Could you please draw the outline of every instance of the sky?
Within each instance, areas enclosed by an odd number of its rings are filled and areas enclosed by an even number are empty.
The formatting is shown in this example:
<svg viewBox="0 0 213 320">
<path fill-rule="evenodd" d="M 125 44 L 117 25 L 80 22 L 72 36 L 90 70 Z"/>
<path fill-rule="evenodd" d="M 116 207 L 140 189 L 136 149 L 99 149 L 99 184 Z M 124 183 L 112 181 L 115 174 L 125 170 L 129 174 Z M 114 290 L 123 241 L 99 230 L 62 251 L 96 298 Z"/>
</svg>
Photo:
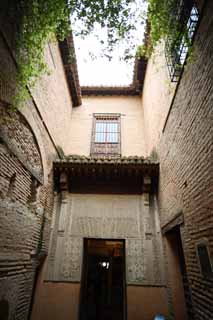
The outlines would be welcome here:
<svg viewBox="0 0 213 320">
<path fill-rule="evenodd" d="M 131 84 L 133 79 L 134 62 L 134 58 L 126 62 L 120 59 L 120 57 L 124 56 L 124 50 L 128 47 L 128 43 L 124 40 L 118 44 L 113 52 L 111 60 L 102 55 L 103 47 L 101 44 L 99 38 L 106 40 L 106 31 L 97 25 L 94 32 L 83 39 L 79 36 L 74 36 L 75 48 L 76 52 L 79 77 L 81 86 L 127 86 Z M 132 38 L 135 44 L 140 45 L 143 41 L 145 23 L 138 17 L 136 24 L 136 30 L 132 34 Z M 134 5 L 140 5 L 146 12 L 146 5 L 143 0 L 135 0 Z"/>
</svg>

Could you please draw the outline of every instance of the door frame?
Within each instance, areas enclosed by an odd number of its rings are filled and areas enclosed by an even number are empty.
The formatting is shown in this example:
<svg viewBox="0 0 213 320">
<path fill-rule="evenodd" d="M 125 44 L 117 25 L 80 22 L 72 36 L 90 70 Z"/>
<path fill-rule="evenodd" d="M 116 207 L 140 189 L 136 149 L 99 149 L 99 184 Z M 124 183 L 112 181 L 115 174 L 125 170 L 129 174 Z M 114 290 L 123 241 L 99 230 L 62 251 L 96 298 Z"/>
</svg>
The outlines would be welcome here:
<svg viewBox="0 0 213 320">
<path fill-rule="evenodd" d="M 82 310 L 81 306 L 83 305 L 84 298 L 86 286 L 86 280 L 88 264 L 87 243 L 88 240 L 94 240 L 99 241 L 97 240 L 108 241 L 118 241 L 123 243 L 123 262 L 124 260 L 123 267 L 123 282 L 124 280 L 123 287 L 123 320 L 127 320 L 127 291 L 126 270 L 126 240 L 124 239 L 104 238 L 84 237 L 83 240 L 83 246 L 82 263 L 81 274 L 80 289 L 80 293 L 78 317 L 79 320 L 82 320 Z"/>
</svg>

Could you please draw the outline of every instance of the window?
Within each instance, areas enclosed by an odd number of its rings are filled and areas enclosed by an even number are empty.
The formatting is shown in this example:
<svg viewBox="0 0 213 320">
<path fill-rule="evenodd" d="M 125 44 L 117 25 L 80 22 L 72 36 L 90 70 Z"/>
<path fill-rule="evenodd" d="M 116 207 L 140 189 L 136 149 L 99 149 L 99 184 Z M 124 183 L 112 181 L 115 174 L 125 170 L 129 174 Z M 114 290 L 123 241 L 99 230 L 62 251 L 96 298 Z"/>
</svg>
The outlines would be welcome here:
<svg viewBox="0 0 213 320">
<path fill-rule="evenodd" d="M 178 34 L 175 37 L 171 36 L 171 39 L 167 39 L 166 44 L 166 48 L 165 48 L 167 64 L 170 77 L 172 82 L 177 82 L 180 76 L 184 66 L 190 46 L 192 45 L 193 38 L 195 33 L 199 18 L 199 14 L 196 6 L 195 5 L 193 0 L 181 0 L 178 5 L 171 18 L 171 24 L 177 25 L 178 30 L 174 30 L 175 34 Z"/>
<path fill-rule="evenodd" d="M 92 135 L 91 152 L 91 156 L 107 156 L 116 157 L 120 156 L 120 114 L 94 114 L 93 129 Z"/>
<path fill-rule="evenodd" d="M 210 257 L 208 248 L 206 243 L 205 242 L 197 244 L 197 252 L 200 264 L 200 268 L 202 273 L 204 277 L 213 277 L 213 272 Z"/>
</svg>

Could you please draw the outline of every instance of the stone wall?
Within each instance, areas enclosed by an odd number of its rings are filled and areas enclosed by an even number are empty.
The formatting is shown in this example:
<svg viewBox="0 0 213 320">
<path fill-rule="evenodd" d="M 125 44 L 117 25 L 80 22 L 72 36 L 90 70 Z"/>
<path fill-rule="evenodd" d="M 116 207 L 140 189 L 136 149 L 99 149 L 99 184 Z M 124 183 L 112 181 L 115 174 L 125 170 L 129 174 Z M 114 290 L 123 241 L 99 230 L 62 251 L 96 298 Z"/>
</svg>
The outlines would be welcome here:
<svg viewBox="0 0 213 320">
<path fill-rule="evenodd" d="M 212 315 L 213 284 L 211 277 L 205 277 L 201 272 L 196 245 L 202 241 L 207 243 L 211 261 L 213 257 L 213 217 L 212 212 L 213 204 L 212 200 L 213 172 L 213 113 L 212 109 L 213 93 L 213 67 L 212 63 L 213 41 L 213 21 L 212 14 L 213 6 L 212 1 L 206 1 L 206 5 L 193 47 L 194 58 L 191 63 L 187 63 L 177 91 L 165 129 L 161 134 L 160 142 L 155 145 L 160 162 L 159 200 L 161 223 L 162 227 L 169 222 L 182 210 L 184 218 L 184 224 L 181 228 L 183 246 L 190 289 L 192 294 L 192 301 L 195 319 L 210 319 Z M 149 102 L 143 104 L 145 120 L 149 117 Z M 156 116 L 154 122 L 157 126 L 161 124 L 161 119 Z M 148 134 L 155 135 L 155 126 Z"/>
</svg>

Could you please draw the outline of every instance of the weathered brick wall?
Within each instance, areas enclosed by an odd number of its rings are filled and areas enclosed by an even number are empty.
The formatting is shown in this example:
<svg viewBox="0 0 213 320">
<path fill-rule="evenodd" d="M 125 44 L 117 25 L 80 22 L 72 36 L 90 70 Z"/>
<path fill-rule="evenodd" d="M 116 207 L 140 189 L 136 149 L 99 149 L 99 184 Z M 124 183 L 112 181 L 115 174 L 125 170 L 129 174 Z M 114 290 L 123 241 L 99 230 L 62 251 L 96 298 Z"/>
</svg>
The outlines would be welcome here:
<svg viewBox="0 0 213 320">
<path fill-rule="evenodd" d="M 42 194 L 36 198 L 36 189 L 38 189 L 34 183 L 40 186 L 40 181 L 30 172 L 29 167 L 31 157 L 35 160 L 37 157 L 37 167 L 41 173 L 42 171 L 41 161 L 35 141 L 33 144 L 33 136 L 29 128 L 14 115 L 15 121 L 11 117 L 7 116 L 7 123 L 9 120 L 9 126 L 5 123 L 0 123 L 4 133 L 8 130 L 12 134 L 14 139 L 11 138 L 8 146 L 7 139 L 1 139 L 0 152 L 0 183 L 1 187 L 0 202 L 0 299 L 5 298 L 9 304 L 9 319 L 26 319 L 28 314 L 29 307 L 31 299 L 34 276 L 38 262 L 34 254 L 38 252 L 38 245 L 41 238 L 41 227 L 43 220 L 45 207 Z M 21 156 L 22 151 L 30 156 L 26 167 Z M 17 148 L 15 153 L 12 151 L 13 145 Z M 19 127 L 24 130 L 18 131 Z"/>
<path fill-rule="evenodd" d="M 57 156 L 56 144 L 62 146 L 62 140 L 65 144 L 64 127 L 68 128 L 71 114 L 71 101 L 65 79 L 62 62 L 60 56 L 58 47 L 56 43 L 47 48 L 46 58 L 49 66 L 55 62 L 56 66 L 52 67 L 51 81 L 45 76 L 40 84 L 39 96 L 36 88 L 32 93 L 34 100 L 29 99 L 18 112 L 9 110 L 15 88 L 16 66 L 14 55 L 14 24 L 0 16 L 0 138 L 0 261 L 0 301 L 4 298 L 9 304 L 9 319 L 17 319 L 24 320 L 28 318 L 36 270 L 40 262 L 41 253 L 47 253 L 53 202 L 53 191 L 52 162 Z M 54 92 L 51 96 L 51 86 Z"/>
<path fill-rule="evenodd" d="M 194 58 L 192 62 L 187 64 L 184 72 L 164 131 L 159 142 L 156 147 L 160 163 L 159 200 L 161 221 L 162 226 L 169 221 L 182 209 L 184 217 L 184 225 L 182 229 L 182 238 L 189 284 L 192 294 L 192 299 L 195 319 L 203 320 L 212 318 L 213 310 L 213 284 L 212 279 L 204 277 L 201 273 L 198 258 L 196 252 L 196 244 L 205 239 L 209 244 L 209 248 L 210 258 L 213 259 L 213 216 L 212 212 L 213 204 L 212 196 L 213 188 L 213 113 L 212 109 L 213 95 L 213 67 L 212 63 L 213 43 L 213 5 L 212 1 L 206 1 L 207 4 L 194 43 Z M 148 103 L 143 105 L 145 117 L 146 118 Z M 155 134 L 155 127 L 153 127 L 151 134 Z M 158 123 L 156 117 L 154 123 Z"/>
</svg>

